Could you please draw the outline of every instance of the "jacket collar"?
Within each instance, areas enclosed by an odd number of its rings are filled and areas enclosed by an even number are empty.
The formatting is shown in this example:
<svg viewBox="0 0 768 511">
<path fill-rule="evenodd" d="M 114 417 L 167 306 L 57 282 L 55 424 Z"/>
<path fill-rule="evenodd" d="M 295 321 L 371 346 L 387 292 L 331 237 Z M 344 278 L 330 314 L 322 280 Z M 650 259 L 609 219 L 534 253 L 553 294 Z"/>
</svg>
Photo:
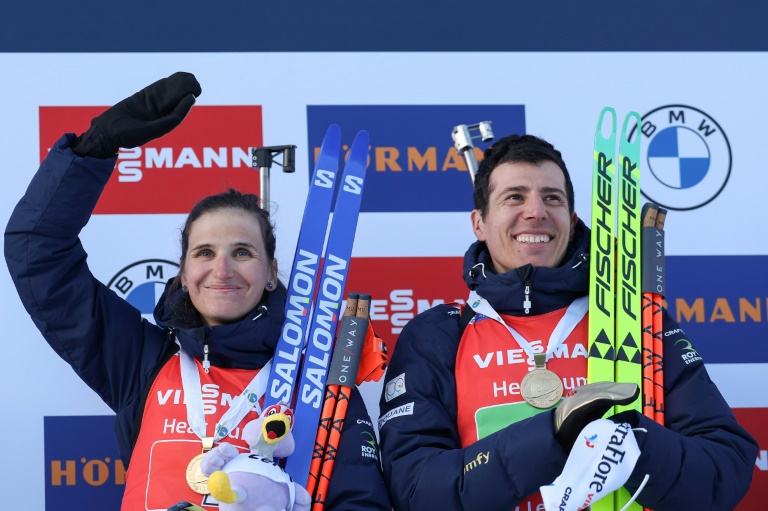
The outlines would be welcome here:
<svg viewBox="0 0 768 511">
<path fill-rule="evenodd" d="M 464 279 L 470 289 L 476 290 L 478 294 L 487 300 L 498 312 L 513 315 L 526 315 L 524 304 L 526 300 L 525 287 L 529 287 L 528 299 L 531 303 L 529 315 L 542 314 L 568 306 L 574 300 L 588 293 L 590 229 L 579 219 L 575 228 L 574 237 L 568 246 L 564 263 L 557 268 L 535 267 L 527 265 L 499 275 L 495 272 L 491 258 L 485 243 L 478 241 L 471 245 L 464 256 Z"/>
<path fill-rule="evenodd" d="M 155 320 L 157 325 L 168 330 L 172 330 L 178 343 L 188 354 L 200 360 L 204 358 L 203 348 L 207 341 L 209 350 L 208 358 L 212 365 L 219 367 L 250 369 L 261 368 L 273 355 L 283 324 L 286 293 L 285 287 L 280 283 L 277 289 L 266 293 L 259 304 L 241 321 L 230 324 L 210 327 L 202 325 L 196 312 L 190 308 L 188 296 L 180 288 L 168 295 L 172 280 L 166 282 L 166 287 L 154 311 Z"/>
</svg>

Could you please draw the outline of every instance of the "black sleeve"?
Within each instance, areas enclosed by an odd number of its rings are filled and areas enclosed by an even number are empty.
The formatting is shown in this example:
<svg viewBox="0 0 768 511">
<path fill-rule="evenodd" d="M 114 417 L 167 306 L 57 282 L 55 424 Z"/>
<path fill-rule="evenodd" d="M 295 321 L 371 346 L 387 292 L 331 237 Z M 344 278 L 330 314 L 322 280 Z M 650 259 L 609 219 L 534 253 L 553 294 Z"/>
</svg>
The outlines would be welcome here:
<svg viewBox="0 0 768 511">
<path fill-rule="evenodd" d="M 330 480 L 325 508 L 330 511 L 379 510 L 391 510 L 389 497 L 385 488 L 380 465 L 379 450 L 372 421 L 357 387 L 353 386 L 332 475 Z"/>
<path fill-rule="evenodd" d="M 438 509 L 443 511 L 473 509 L 508 511 L 525 498 L 539 491 L 539 487 L 551 483 L 561 472 L 567 456 L 554 438 L 552 412 L 548 411 L 511 425 L 462 449 L 457 426 L 457 408 L 454 369 L 459 340 L 458 311 L 445 306 L 433 309 L 412 320 L 401 333 L 387 370 L 379 420 L 384 475 L 395 509 L 399 511 Z M 404 382 L 399 391 L 387 393 L 387 384 L 401 377 Z"/>
<path fill-rule="evenodd" d="M 100 396 L 116 413 L 124 407 L 134 405 L 147 383 L 147 379 L 166 351 L 165 335 L 159 328 L 142 319 L 140 312 L 96 279 L 89 270 L 86 253 L 79 238 L 113 170 L 116 158 L 104 159 L 78 157 L 70 147 L 74 134 L 60 138 L 44 160 L 12 214 L 6 227 L 4 250 L 8 268 L 21 300 L 36 326 L 56 353 L 71 366 L 81 379 Z"/>
<path fill-rule="evenodd" d="M 633 493 L 647 473 L 650 478 L 636 501 L 655 511 L 674 511 L 684 509 L 723 511 L 733 510 L 749 488 L 758 452 L 757 442 L 737 422 L 730 408 L 709 376 L 703 361 L 685 333 L 664 310 L 663 336 L 663 356 L 665 399 L 665 428 L 636 412 L 624 412 L 623 416 L 636 415 L 628 420 L 648 432 L 635 432 L 641 454 L 627 486 Z"/>
</svg>

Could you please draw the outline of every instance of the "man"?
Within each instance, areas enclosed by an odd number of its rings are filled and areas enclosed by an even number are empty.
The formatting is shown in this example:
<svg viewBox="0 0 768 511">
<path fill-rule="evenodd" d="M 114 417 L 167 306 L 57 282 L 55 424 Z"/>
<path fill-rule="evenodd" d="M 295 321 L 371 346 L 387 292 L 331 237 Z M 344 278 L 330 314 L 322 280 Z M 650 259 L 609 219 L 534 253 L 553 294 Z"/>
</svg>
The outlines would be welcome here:
<svg viewBox="0 0 768 511">
<path fill-rule="evenodd" d="M 581 428 L 608 409 L 611 402 L 625 403 L 635 397 L 620 392 L 590 400 L 591 384 L 576 391 L 585 398 L 574 408 L 594 408 L 588 413 L 552 409 L 564 392 L 561 388 L 543 397 L 522 380 L 537 371 L 551 372 L 567 392 L 587 382 L 587 330 L 586 301 L 589 273 L 589 230 L 574 212 L 573 186 L 561 153 L 538 137 L 513 135 L 500 140 L 487 150 L 476 174 L 472 226 L 478 241 L 471 245 L 464 259 L 464 278 L 471 292 L 466 306 L 439 305 L 415 317 L 401 333 L 386 376 L 379 422 L 384 473 L 396 511 L 432 509 L 543 510 L 539 488 L 553 482 L 563 469 L 567 456 Z M 656 511 L 691 509 L 732 510 L 747 491 L 757 453 L 756 441 L 739 425 L 700 361 L 686 365 L 678 353 L 684 334 L 664 310 L 666 428 L 631 410 L 611 418 L 641 428 L 636 435 L 641 454 L 625 487 L 634 492 L 647 473 L 650 478 L 636 501 Z"/>
</svg>

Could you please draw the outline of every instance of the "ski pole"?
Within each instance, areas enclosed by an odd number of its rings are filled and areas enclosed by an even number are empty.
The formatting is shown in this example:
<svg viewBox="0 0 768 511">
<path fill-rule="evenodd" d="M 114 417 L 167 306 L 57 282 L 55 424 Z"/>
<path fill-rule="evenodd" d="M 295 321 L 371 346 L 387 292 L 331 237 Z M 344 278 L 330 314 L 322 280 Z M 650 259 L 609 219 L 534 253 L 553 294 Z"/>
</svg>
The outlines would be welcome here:
<svg viewBox="0 0 768 511">
<path fill-rule="evenodd" d="M 662 313 L 662 302 L 664 294 L 664 227 L 667 211 L 659 207 L 655 222 L 655 226 L 657 242 L 656 247 L 656 263 L 659 268 L 660 280 L 657 284 L 657 291 L 654 295 L 655 308 L 653 318 L 653 336 L 654 366 L 653 375 L 654 381 L 655 421 L 664 426 L 664 382 L 663 359 L 663 336 Z"/>
<path fill-rule="evenodd" d="M 361 294 L 358 299 L 355 319 L 348 318 L 346 325 L 351 326 L 346 331 L 348 335 L 343 335 L 345 330 L 341 330 L 334 353 L 329 379 L 338 389 L 336 406 L 331 423 L 325 454 L 321 468 L 315 496 L 312 511 L 323 511 L 328 488 L 332 473 L 351 393 L 352 387 L 356 381 L 363 346 L 368 328 L 368 318 L 370 306 L 371 296 L 366 294 Z M 343 374 L 334 371 L 334 363 L 338 363 L 343 369 Z"/>
<path fill-rule="evenodd" d="M 643 277 L 642 312 L 643 379 L 642 391 L 643 401 L 643 414 L 649 418 L 655 420 L 655 411 L 656 407 L 654 385 L 654 330 L 653 318 L 654 314 L 654 298 L 652 277 L 655 273 L 653 262 L 653 236 L 658 208 L 655 204 L 646 203 L 643 208 L 643 214 L 642 273 Z"/>
<path fill-rule="evenodd" d="M 324 456 L 329 433 L 332 426 L 334 411 L 339 395 L 339 386 L 334 384 L 328 384 L 326 388 L 325 396 L 313 452 L 308 480 L 306 489 L 311 496 L 314 495 L 320 474 L 320 470 Z M 346 305 L 342 318 L 350 316 L 355 316 L 357 309 L 358 297 L 358 293 L 349 293 L 347 298 Z"/>
</svg>

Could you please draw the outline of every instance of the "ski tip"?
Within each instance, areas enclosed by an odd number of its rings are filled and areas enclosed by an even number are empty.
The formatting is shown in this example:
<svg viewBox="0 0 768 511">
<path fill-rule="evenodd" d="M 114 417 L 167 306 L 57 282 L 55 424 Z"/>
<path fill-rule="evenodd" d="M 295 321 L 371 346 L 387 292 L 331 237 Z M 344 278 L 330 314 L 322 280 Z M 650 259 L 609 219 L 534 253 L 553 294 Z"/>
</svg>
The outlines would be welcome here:
<svg viewBox="0 0 768 511">
<path fill-rule="evenodd" d="M 322 146 L 329 148 L 332 146 L 335 148 L 336 146 L 340 146 L 340 138 L 341 138 L 339 125 L 335 124 L 332 124 L 327 127 L 322 143 Z"/>
<path fill-rule="evenodd" d="M 326 130 L 322 143 L 323 148 L 327 148 L 329 150 L 332 148 L 340 147 L 340 140 L 341 138 L 339 125 L 335 124 L 330 124 Z"/>
<path fill-rule="evenodd" d="M 370 138 L 369 133 L 365 130 L 360 130 L 355 137 L 354 142 L 353 140 L 353 145 L 355 145 L 364 141 L 366 146 L 368 145 Z"/>
<path fill-rule="evenodd" d="M 615 108 L 607 106 L 602 109 L 600 113 L 596 131 L 597 135 L 604 140 L 610 141 L 615 140 L 617 120 Z M 610 114 L 610 127 L 606 125 L 606 119 Z"/>
<path fill-rule="evenodd" d="M 639 132 L 641 125 L 641 117 L 637 112 L 631 111 L 625 116 L 622 128 L 622 139 L 621 137 L 622 144 L 627 144 L 630 146 L 639 145 L 641 138 Z M 634 141 L 629 139 L 634 135 Z"/>
</svg>

